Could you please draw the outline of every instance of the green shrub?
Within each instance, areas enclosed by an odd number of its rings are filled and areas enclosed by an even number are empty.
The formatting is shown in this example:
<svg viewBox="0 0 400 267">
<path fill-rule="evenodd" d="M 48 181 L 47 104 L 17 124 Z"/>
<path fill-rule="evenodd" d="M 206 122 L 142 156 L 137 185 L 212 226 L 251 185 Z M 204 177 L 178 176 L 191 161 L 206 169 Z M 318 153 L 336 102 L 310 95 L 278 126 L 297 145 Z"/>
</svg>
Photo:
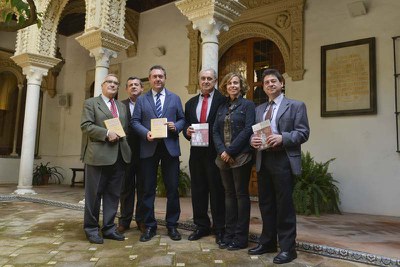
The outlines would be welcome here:
<svg viewBox="0 0 400 267">
<path fill-rule="evenodd" d="M 54 183 L 59 184 L 64 180 L 64 176 L 63 175 L 59 170 L 63 168 L 56 166 L 49 166 L 50 162 L 45 163 L 47 164 L 40 163 L 39 165 L 35 165 L 33 172 L 32 186 L 33 185 L 47 185 L 50 180 Z"/>
<path fill-rule="evenodd" d="M 332 173 L 328 172 L 329 164 L 336 159 L 333 158 L 323 163 L 315 162 L 308 151 L 305 155 L 302 151 L 302 175 L 295 177 L 295 182 L 293 196 L 295 208 L 298 214 L 302 214 L 309 215 L 313 214 L 318 216 L 322 213 L 340 213 L 339 206 L 340 202 L 339 195 L 339 188 L 335 185 L 339 182 L 332 178 Z"/>
<path fill-rule="evenodd" d="M 178 186 L 179 196 L 183 197 L 187 196 L 188 192 L 190 189 L 191 183 L 189 175 L 184 170 L 180 169 L 179 174 L 179 181 Z M 161 197 L 165 197 L 166 195 L 166 190 L 164 182 L 162 177 L 161 170 L 161 166 L 159 166 L 157 172 L 157 186 L 156 193 L 157 191 L 157 196 Z"/>
</svg>

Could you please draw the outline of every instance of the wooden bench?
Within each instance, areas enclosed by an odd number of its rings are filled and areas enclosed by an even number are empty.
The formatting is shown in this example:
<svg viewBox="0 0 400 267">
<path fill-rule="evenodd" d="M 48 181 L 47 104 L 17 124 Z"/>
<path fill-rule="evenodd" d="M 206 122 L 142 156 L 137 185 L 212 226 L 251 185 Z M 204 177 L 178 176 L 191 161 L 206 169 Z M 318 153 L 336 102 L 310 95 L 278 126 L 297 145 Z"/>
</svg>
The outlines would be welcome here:
<svg viewBox="0 0 400 267">
<path fill-rule="evenodd" d="M 84 187 L 85 185 L 85 169 L 83 168 L 69 168 L 73 171 L 73 175 L 71 181 L 71 187 L 74 187 L 76 183 L 77 184 L 83 184 Z M 77 171 L 78 172 L 83 172 L 83 181 L 76 182 L 75 180 L 76 176 Z"/>
</svg>

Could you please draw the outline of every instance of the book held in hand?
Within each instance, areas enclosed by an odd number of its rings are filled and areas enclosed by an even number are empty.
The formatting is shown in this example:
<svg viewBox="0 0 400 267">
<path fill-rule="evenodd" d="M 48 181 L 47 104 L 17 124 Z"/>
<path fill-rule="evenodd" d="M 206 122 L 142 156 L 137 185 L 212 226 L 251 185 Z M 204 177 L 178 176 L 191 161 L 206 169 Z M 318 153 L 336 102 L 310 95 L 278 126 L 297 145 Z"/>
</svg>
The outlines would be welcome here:
<svg viewBox="0 0 400 267">
<path fill-rule="evenodd" d="M 123 128 L 121 123 L 119 119 L 120 118 L 114 118 L 110 119 L 104 120 L 104 123 L 106 127 L 109 131 L 114 132 L 120 137 L 125 137 L 126 135 Z"/>
<path fill-rule="evenodd" d="M 151 128 L 150 130 L 153 138 L 167 138 L 168 134 L 167 124 L 167 118 L 157 118 L 155 119 L 151 119 Z"/>
<path fill-rule="evenodd" d="M 206 147 L 210 146 L 209 145 L 209 124 L 207 123 L 200 123 L 198 124 L 193 124 L 191 125 L 195 131 L 191 136 L 191 146 Z"/>
<path fill-rule="evenodd" d="M 254 134 L 255 135 L 261 138 L 262 144 L 258 150 L 264 150 L 268 148 L 269 147 L 267 143 L 267 137 L 271 135 L 272 133 L 270 122 L 269 120 L 265 120 L 252 126 L 252 127 Z"/>
</svg>

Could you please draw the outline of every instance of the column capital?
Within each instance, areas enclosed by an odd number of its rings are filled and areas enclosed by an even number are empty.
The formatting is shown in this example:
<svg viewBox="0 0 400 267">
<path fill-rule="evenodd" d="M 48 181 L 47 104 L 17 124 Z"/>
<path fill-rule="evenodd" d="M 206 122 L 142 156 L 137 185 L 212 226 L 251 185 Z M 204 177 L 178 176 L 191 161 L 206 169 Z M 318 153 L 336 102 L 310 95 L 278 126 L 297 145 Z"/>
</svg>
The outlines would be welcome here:
<svg viewBox="0 0 400 267">
<path fill-rule="evenodd" d="M 24 53 L 22 54 L 16 55 L 10 58 L 13 60 L 22 68 L 23 72 L 27 79 L 29 83 L 35 84 L 40 86 L 42 81 L 43 77 L 47 75 L 49 69 L 50 69 L 59 63 L 62 60 L 52 57 L 50 57 L 37 54 L 29 53 Z"/>
<path fill-rule="evenodd" d="M 97 29 L 86 32 L 75 39 L 85 48 L 91 52 L 95 49 L 101 48 L 111 50 L 117 52 L 127 49 L 133 42 L 113 33 L 106 31 L 102 29 Z"/>
<path fill-rule="evenodd" d="M 95 58 L 96 63 L 96 67 L 106 67 L 108 70 L 108 68 L 110 64 L 110 58 L 116 58 L 117 56 L 117 52 L 114 51 L 103 47 L 98 47 L 90 50 L 90 56 Z"/>
<path fill-rule="evenodd" d="M 221 29 L 228 30 L 230 24 L 247 8 L 238 0 L 182 0 L 175 3 L 180 12 L 184 15 L 191 21 L 192 21 L 194 29 L 199 29 L 203 35 L 203 31 L 207 36 L 210 31 L 210 29 L 218 35 L 220 30 Z"/>
</svg>

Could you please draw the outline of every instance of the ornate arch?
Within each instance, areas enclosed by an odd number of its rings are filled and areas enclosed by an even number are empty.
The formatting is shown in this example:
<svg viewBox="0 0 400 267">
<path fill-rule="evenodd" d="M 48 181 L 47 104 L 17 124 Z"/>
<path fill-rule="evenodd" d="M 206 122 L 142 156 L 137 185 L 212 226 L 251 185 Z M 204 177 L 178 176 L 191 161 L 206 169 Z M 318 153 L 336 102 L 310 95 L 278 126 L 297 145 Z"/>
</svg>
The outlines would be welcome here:
<svg viewBox="0 0 400 267">
<path fill-rule="evenodd" d="M 22 70 L 14 61 L 10 59 L 11 53 L 3 52 L 5 51 L 0 51 L 0 73 L 3 72 L 9 72 L 13 74 L 16 77 L 18 84 L 23 85 L 25 80 L 25 76 L 22 74 Z"/>
<path fill-rule="evenodd" d="M 219 49 L 219 58 L 233 45 L 245 39 L 257 37 L 268 39 L 272 41 L 277 45 L 281 52 L 286 66 L 289 66 L 290 60 L 290 50 L 289 46 L 283 36 L 279 34 L 276 30 L 268 26 L 264 25 L 260 23 L 245 23 L 243 24 L 239 24 L 234 26 L 227 32 L 222 33 L 219 39 L 220 44 Z"/>
</svg>

